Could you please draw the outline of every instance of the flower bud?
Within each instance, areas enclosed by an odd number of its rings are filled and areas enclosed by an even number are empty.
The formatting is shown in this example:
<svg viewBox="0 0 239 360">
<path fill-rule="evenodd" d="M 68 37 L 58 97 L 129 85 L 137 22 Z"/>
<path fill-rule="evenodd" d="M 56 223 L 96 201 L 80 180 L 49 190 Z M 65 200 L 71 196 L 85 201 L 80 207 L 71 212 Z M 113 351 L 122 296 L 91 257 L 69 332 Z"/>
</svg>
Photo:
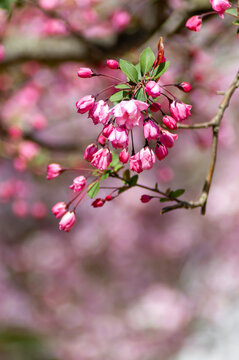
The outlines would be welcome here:
<svg viewBox="0 0 239 360">
<path fill-rule="evenodd" d="M 110 195 L 108 195 L 105 197 L 105 201 L 109 201 L 113 200 L 113 197 Z"/>
<path fill-rule="evenodd" d="M 55 204 L 52 208 L 52 212 L 55 216 L 57 219 L 62 217 L 62 216 L 66 214 L 67 210 L 67 207 L 65 202 L 59 202 Z"/>
<path fill-rule="evenodd" d="M 94 208 L 101 207 L 104 205 L 105 201 L 104 199 L 96 198 L 98 199 L 94 200 L 95 201 L 91 204 Z"/>
<path fill-rule="evenodd" d="M 122 150 L 119 154 L 119 161 L 123 163 L 123 164 L 127 163 L 129 158 L 129 154 L 126 148 Z"/>
<path fill-rule="evenodd" d="M 187 20 L 187 21 L 185 25 L 189 30 L 197 32 L 200 30 L 202 23 L 202 18 L 201 20 L 200 16 L 193 16 L 191 17 Z"/>
<path fill-rule="evenodd" d="M 231 7 L 231 6 L 228 0 L 210 0 L 210 2 L 212 6 L 212 7 L 218 14 L 221 18 L 224 18 L 224 13 L 227 9 Z"/>
<path fill-rule="evenodd" d="M 153 112 L 158 112 L 161 108 L 161 104 L 157 102 L 153 103 L 150 105 L 150 110 Z"/>
<path fill-rule="evenodd" d="M 5 54 L 5 50 L 4 46 L 0 44 L 0 63 L 3 59 L 4 61 Z"/>
<path fill-rule="evenodd" d="M 114 128 L 112 124 L 109 124 L 105 126 L 102 132 L 102 136 L 103 134 L 107 139 L 111 133 L 112 132 Z"/>
<path fill-rule="evenodd" d="M 106 137 L 101 134 L 98 136 L 98 143 L 103 146 L 105 145 L 107 139 L 106 138 Z"/>
<path fill-rule="evenodd" d="M 162 118 L 164 119 L 162 119 L 164 124 L 167 128 L 172 130 L 177 129 L 177 123 L 175 119 L 172 117 L 167 115 Z"/>
<path fill-rule="evenodd" d="M 148 140 L 155 140 L 159 137 L 159 133 L 160 133 L 158 125 L 156 124 L 151 120 L 146 120 L 143 127 L 144 137 Z"/>
<path fill-rule="evenodd" d="M 160 142 L 168 148 L 172 148 L 174 145 L 174 141 L 177 140 L 178 136 L 177 134 L 173 134 L 169 132 L 166 130 L 162 131 L 162 132 L 160 136 Z"/>
<path fill-rule="evenodd" d="M 142 203 L 146 203 L 150 201 L 152 198 L 151 196 L 145 194 L 143 195 L 142 195 L 140 199 Z"/>
<path fill-rule="evenodd" d="M 77 177 L 73 180 L 73 184 L 68 187 L 73 190 L 75 192 L 79 192 L 83 190 L 86 184 L 86 178 L 83 176 L 79 176 Z"/>
<path fill-rule="evenodd" d="M 49 180 L 50 180 L 58 176 L 62 173 L 63 169 L 62 168 L 59 164 L 53 163 L 51 164 L 49 164 L 47 168 L 47 174 L 46 178 Z"/>
<path fill-rule="evenodd" d="M 81 67 L 78 71 L 77 73 L 78 77 L 83 78 L 88 78 L 92 77 L 93 73 L 94 74 L 92 70 L 89 68 L 85 67 Z"/>
<path fill-rule="evenodd" d="M 155 150 L 156 158 L 157 156 L 158 160 L 162 160 L 163 159 L 168 155 L 168 151 L 165 145 L 159 143 L 159 144 L 156 145 Z"/>
<path fill-rule="evenodd" d="M 73 211 L 69 211 L 65 213 L 65 214 L 62 218 L 59 224 L 59 229 L 64 231 L 69 232 L 74 225 L 76 220 L 75 213 Z"/>
<path fill-rule="evenodd" d="M 112 160 L 112 155 L 108 148 L 103 148 L 99 150 L 93 155 L 91 162 L 92 166 L 100 170 L 106 170 Z"/>
<path fill-rule="evenodd" d="M 107 66 L 109 67 L 107 68 L 113 69 L 117 69 L 119 68 L 119 64 L 116 60 L 112 59 L 108 59 L 106 62 Z"/>
<path fill-rule="evenodd" d="M 108 138 L 108 139 L 112 144 L 112 146 L 116 149 L 120 148 L 124 148 L 128 147 L 128 135 L 125 129 L 120 127 L 116 127 L 118 128 L 114 128 Z"/>
<path fill-rule="evenodd" d="M 82 114 L 87 112 L 88 111 L 93 108 L 95 101 L 94 97 L 90 95 L 86 95 L 88 96 L 85 96 L 76 102 L 77 112 Z"/>
<path fill-rule="evenodd" d="M 91 144 L 87 146 L 84 153 L 84 159 L 90 162 L 91 161 L 93 156 L 98 150 L 98 149 L 96 144 Z"/>
<path fill-rule="evenodd" d="M 161 92 L 161 89 L 159 84 L 154 81 L 149 81 L 146 85 L 145 90 L 148 95 L 153 97 L 155 98 L 159 96 L 160 96 Z"/>
<path fill-rule="evenodd" d="M 170 112 L 172 116 L 175 120 L 180 121 L 187 119 L 191 114 L 190 109 L 191 111 L 192 106 L 178 101 L 173 101 L 170 105 Z"/>
<path fill-rule="evenodd" d="M 93 121 L 96 126 L 99 123 L 106 125 L 108 121 L 109 117 L 109 108 L 108 104 L 105 103 L 105 101 L 101 100 L 99 102 L 94 104 L 94 105 L 91 110 L 90 108 L 89 115 L 89 116 Z"/>
<path fill-rule="evenodd" d="M 178 88 L 186 93 L 190 92 L 191 90 L 191 86 L 190 84 L 186 82 L 182 82 L 182 83 L 176 85 Z"/>
</svg>

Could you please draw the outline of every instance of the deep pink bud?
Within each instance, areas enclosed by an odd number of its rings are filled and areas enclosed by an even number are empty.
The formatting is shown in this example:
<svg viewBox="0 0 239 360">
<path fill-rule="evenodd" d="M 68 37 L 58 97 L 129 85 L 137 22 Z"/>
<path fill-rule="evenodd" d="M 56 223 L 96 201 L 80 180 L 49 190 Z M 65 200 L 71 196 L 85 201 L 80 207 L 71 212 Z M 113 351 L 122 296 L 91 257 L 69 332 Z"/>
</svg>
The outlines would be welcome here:
<svg viewBox="0 0 239 360">
<path fill-rule="evenodd" d="M 107 66 L 111 69 L 117 69 L 119 68 L 119 64 L 116 60 L 112 59 L 108 59 L 106 63 L 107 63 Z"/>
<path fill-rule="evenodd" d="M 174 130 L 172 129 L 177 129 L 177 121 L 172 117 L 167 115 L 163 117 L 163 122 L 165 126 L 169 129 Z"/>
<path fill-rule="evenodd" d="M 122 150 L 119 155 L 119 161 L 123 163 L 123 164 L 127 163 L 129 158 L 129 154 L 126 148 Z"/>
<path fill-rule="evenodd" d="M 47 168 L 47 174 L 46 178 L 49 180 L 50 180 L 60 175 L 63 169 L 62 168 L 59 164 L 53 163 L 51 164 L 49 164 Z"/>
<path fill-rule="evenodd" d="M 173 101 L 170 105 L 170 112 L 172 116 L 175 120 L 180 121 L 187 119 L 191 114 L 190 109 L 191 111 L 192 106 L 178 101 Z"/>
<path fill-rule="evenodd" d="M 98 143 L 103 146 L 105 145 L 107 139 L 106 138 L 104 135 L 100 134 L 98 137 Z"/>
<path fill-rule="evenodd" d="M 102 207 L 104 205 L 105 201 L 106 200 L 98 198 L 95 200 L 94 201 L 91 205 L 96 208 L 98 207 Z"/>
<path fill-rule="evenodd" d="M 105 197 L 105 201 L 109 201 L 113 200 L 113 197 L 110 195 L 108 195 Z"/>
<path fill-rule="evenodd" d="M 146 85 L 145 90 L 148 95 L 153 97 L 157 97 L 160 96 L 161 92 L 161 89 L 159 84 L 154 81 L 149 81 Z"/>
<path fill-rule="evenodd" d="M 197 32 L 200 30 L 202 22 L 202 19 L 198 16 L 194 16 L 190 17 L 187 21 L 185 25 L 189 30 Z"/>
<path fill-rule="evenodd" d="M 150 110 L 153 112 L 158 112 L 161 108 L 161 104 L 159 103 L 155 103 L 157 102 L 153 103 L 150 105 Z"/>
<path fill-rule="evenodd" d="M 90 161 L 91 161 L 93 156 L 98 150 L 97 145 L 95 144 L 91 144 L 87 146 L 85 150 L 84 155 L 85 160 Z"/>
<path fill-rule="evenodd" d="M 84 188 L 86 184 L 86 178 L 84 176 L 80 176 L 76 177 L 73 181 L 73 184 L 68 187 L 73 190 L 75 192 L 79 192 L 84 189 Z"/>
<path fill-rule="evenodd" d="M 128 147 L 128 135 L 125 129 L 120 127 L 118 127 L 113 129 L 108 138 L 108 139 L 112 144 L 112 146 L 116 149 L 120 148 L 124 148 Z"/>
<path fill-rule="evenodd" d="M 62 216 L 66 214 L 67 210 L 67 207 L 65 202 L 58 202 L 60 203 L 56 203 L 52 208 L 52 212 L 56 217 L 57 219 L 62 217 Z"/>
<path fill-rule="evenodd" d="M 155 150 L 156 158 L 157 156 L 158 160 L 162 160 L 163 159 L 168 155 L 168 151 L 165 145 L 161 144 L 157 144 Z"/>
<path fill-rule="evenodd" d="M 99 150 L 93 155 L 91 163 L 92 165 L 93 166 L 100 170 L 106 170 L 112 160 L 112 155 L 108 148 L 103 148 Z"/>
<path fill-rule="evenodd" d="M 152 198 L 151 196 L 145 194 L 143 195 L 142 195 L 140 199 L 142 203 L 146 203 L 150 201 Z"/>
<path fill-rule="evenodd" d="M 103 134 L 107 139 L 111 133 L 112 132 L 114 128 L 112 124 L 109 124 L 105 126 L 102 132 L 102 136 Z"/>
<path fill-rule="evenodd" d="M 173 134 L 167 131 L 168 130 L 163 130 L 160 136 L 160 142 L 168 148 L 172 148 L 174 145 L 174 141 L 177 140 L 178 136 L 177 134 Z"/>
<path fill-rule="evenodd" d="M 227 9 L 231 7 L 231 5 L 228 0 L 210 0 L 210 2 L 212 6 L 213 9 L 218 13 L 221 18 L 224 18 L 224 13 Z"/>
<path fill-rule="evenodd" d="M 144 137 L 148 140 L 155 140 L 159 137 L 159 133 L 160 133 L 158 125 L 153 122 L 152 120 L 149 120 L 145 122 L 143 127 Z"/>
<path fill-rule="evenodd" d="M 178 88 L 186 93 L 190 92 L 191 90 L 191 85 L 189 83 L 185 82 L 181 82 L 181 83 L 177 85 Z"/>
<path fill-rule="evenodd" d="M 129 13 L 123 10 L 120 10 L 115 12 L 112 18 L 112 24 L 113 28 L 117 31 L 122 31 L 127 27 L 131 20 L 131 17 Z"/>
<path fill-rule="evenodd" d="M 82 114 L 87 112 L 88 111 L 93 108 L 95 101 L 94 97 L 90 95 L 86 95 L 88 96 L 85 96 L 76 102 L 77 112 Z"/>
<path fill-rule="evenodd" d="M 90 109 L 89 113 L 89 117 L 92 118 L 93 121 L 96 126 L 99 123 L 106 125 L 108 121 L 109 117 L 109 106 L 102 100 L 98 101 L 100 102 L 94 104 L 94 106 Z"/>
<path fill-rule="evenodd" d="M 83 78 L 89 78 L 94 74 L 92 70 L 90 68 L 84 67 L 82 67 L 78 70 L 77 75 L 78 73 L 78 77 Z"/>
<path fill-rule="evenodd" d="M 59 224 L 59 229 L 64 231 L 69 232 L 74 225 L 76 220 L 75 213 L 73 211 L 69 211 L 65 213 L 65 214 L 62 218 Z"/>
</svg>

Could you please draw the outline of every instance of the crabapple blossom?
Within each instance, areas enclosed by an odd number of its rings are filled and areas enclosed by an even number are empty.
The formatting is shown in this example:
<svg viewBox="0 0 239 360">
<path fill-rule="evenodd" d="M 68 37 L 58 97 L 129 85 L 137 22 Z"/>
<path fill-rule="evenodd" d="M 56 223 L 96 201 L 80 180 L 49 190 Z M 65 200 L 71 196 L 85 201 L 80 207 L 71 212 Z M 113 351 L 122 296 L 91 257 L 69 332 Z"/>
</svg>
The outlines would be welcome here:
<svg viewBox="0 0 239 360">
<path fill-rule="evenodd" d="M 75 192 L 79 192 L 83 190 L 86 184 L 86 178 L 83 176 L 79 176 L 77 177 L 73 180 L 73 184 L 68 187 L 73 190 Z"/>
<path fill-rule="evenodd" d="M 125 129 L 121 127 L 117 127 L 113 129 L 108 138 L 108 139 L 112 144 L 112 145 L 115 149 L 120 148 L 126 148 L 128 145 L 128 135 Z"/>
<path fill-rule="evenodd" d="M 55 216 L 57 219 L 62 217 L 62 216 L 66 214 L 67 210 L 67 207 L 65 202 L 59 202 L 55 204 L 52 208 L 52 212 Z"/>
<path fill-rule="evenodd" d="M 189 30 L 197 32 L 200 30 L 202 24 L 202 20 L 200 16 L 193 16 L 191 17 L 187 20 L 185 27 L 186 26 Z"/>
<path fill-rule="evenodd" d="M 103 146 L 105 145 L 107 139 L 106 138 L 104 135 L 100 134 L 98 137 L 98 139 L 97 139 L 99 144 Z"/>
<path fill-rule="evenodd" d="M 153 197 L 145 194 L 143 194 L 140 199 L 142 203 L 146 203 L 150 201 L 152 198 Z"/>
<path fill-rule="evenodd" d="M 161 108 L 161 104 L 157 102 L 155 102 L 150 105 L 150 110 L 153 112 L 158 112 Z"/>
<path fill-rule="evenodd" d="M 151 120 L 146 120 L 143 126 L 144 137 L 148 140 L 156 140 L 159 136 L 160 133 L 158 125 L 156 124 Z"/>
<path fill-rule="evenodd" d="M 107 68 L 113 69 L 117 69 L 119 68 L 119 64 L 116 60 L 112 59 L 108 59 L 106 62 L 107 66 L 109 67 Z"/>
<path fill-rule="evenodd" d="M 85 113 L 93 108 L 95 102 L 95 98 L 91 95 L 87 95 L 85 96 L 76 102 L 77 112 L 81 114 Z"/>
<path fill-rule="evenodd" d="M 102 135 L 106 137 L 107 139 L 111 133 L 112 132 L 114 128 L 112 124 L 109 124 L 107 125 L 103 128 Z"/>
<path fill-rule="evenodd" d="M 136 173 L 141 173 L 143 171 L 142 167 L 142 163 L 140 157 L 139 152 L 134 155 L 130 157 L 130 170 L 133 171 L 138 172 Z"/>
<path fill-rule="evenodd" d="M 210 0 L 212 7 L 218 14 L 221 18 L 224 18 L 224 14 L 227 9 L 231 7 L 231 5 L 229 1 L 227 0 Z"/>
<path fill-rule="evenodd" d="M 97 199 L 96 198 L 92 204 L 91 204 L 94 208 L 101 207 L 104 205 L 105 201 L 104 199 L 98 198 Z"/>
<path fill-rule="evenodd" d="M 168 155 L 168 151 L 166 146 L 165 145 L 161 143 L 157 143 L 157 144 L 155 148 L 155 153 L 158 160 L 162 160 Z"/>
<path fill-rule="evenodd" d="M 171 102 L 170 107 L 170 112 L 173 118 L 178 121 L 182 121 L 188 118 L 191 114 L 190 109 L 191 111 L 192 106 L 187 104 L 185 104 L 179 101 L 175 101 L 175 100 Z"/>
<path fill-rule="evenodd" d="M 84 159 L 90 162 L 91 161 L 93 156 L 98 150 L 98 149 L 96 144 L 91 144 L 87 146 L 84 153 Z"/>
<path fill-rule="evenodd" d="M 89 68 L 85 67 L 81 67 L 77 72 L 78 77 L 83 78 L 88 78 L 92 77 L 93 73 L 94 74 L 92 70 Z"/>
<path fill-rule="evenodd" d="M 118 31 L 122 31 L 127 27 L 131 20 L 131 16 L 130 15 L 127 11 L 122 10 L 120 11 L 116 11 L 113 16 L 112 19 L 112 25 L 114 29 Z"/>
<path fill-rule="evenodd" d="M 63 169 L 62 168 L 59 164 L 55 163 L 51 163 L 53 164 L 49 164 L 47 168 L 47 177 L 45 177 L 49 180 L 50 180 L 58 176 L 62 173 Z"/>
<path fill-rule="evenodd" d="M 129 154 L 126 148 L 122 150 L 119 155 L 119 161 L 123 163 L 124 164 L 126 164 L 127 163 L 129 158 Z"/>
<path fill-rule="evenodd" d="M 161 134 L 159 138 L 161 143 L 167 147 L 168 148 L 172 148 L 174 145 L 174 141 L 177 140 L 178 136 L 177 134 L 173 134 L 166 130 L 163 130 L 161 133 Z"/>
<path fill-rule="evenodd" d="M 169 129 L 173 130 L 177 129 L 177 123 L 175 119 L 172 117 L 167 115 L 165 116 L 164 116 L 162 120 L 163 120 L 164 125 Z"/>
<path fill-rule="evenodd" d="M 154 81 L 149 81 L 146 85 L 145 90 L 148 95 L 153 97 L 155 98 L 159 96 L 160 96 L 161 92 L 161 89 L 159 84 Z"/>
<path fill-rule="evenodd" d="M 76 220 L 75 212 L 73 211 L 67 211 L 63 216 L 59 224 L 59 229 L 64 231 L 69 232 L 74 225 Z"/>
<path fill-rule="evenodd" d="M 190 92 L 191 90 L 191 85 L 189 83 L 185 82 L 180 82 L 182 83 L 178 84 L 177 85 L 178 88 L 186 93 Z"/>
<path fill-rule="evenodd" d="M 95 125 L 100 123 L 104 125 L 108 122 L 109 116 L 109 108 L 108 104 L 105 103 L 105 101 L 101 100 L 99 102 L 94 104 L 94 106 L 90 109 L 89 114 L 89 116 L 93 121 Z"/>
<path fill-rule="evenodd" d="M 0 44 L 0 62 L 4 59 L 5 55 L 5 50 L 4 46 Z"/>
<path fill-rule="evenodd" d="M 103 148 L 99 150 L 94 154 L 93 154 L 91 162 L 92 166 L 93 166 L 100 170 L 106 170 L 112 160 L 112 155 L 108 148 Z"/>
<path fill-rule="evenodd" d="M 144 115 L 140 111 L 146 110 L 149 106 L 148 104 L 138 100 L 130 100 L 128 101 L 122 101 L 113 108 L 110 112 L 116 119 L 117 124 L 120 126 L 125 126 L 127 130 L 131 130 L 134 126 L 138 126 L 141 127 L 143 124 Z"/>
<path fill-rule="evenodd" d="M 152 168 L 156 160 L 155 155 L 152 149 L 148 146 L 147 146 L 142 149 L 141 149 L 139 153 L 139 157 L 141 161 L 141 166 L 143 170 L 148 170 Z"/>
</svg>

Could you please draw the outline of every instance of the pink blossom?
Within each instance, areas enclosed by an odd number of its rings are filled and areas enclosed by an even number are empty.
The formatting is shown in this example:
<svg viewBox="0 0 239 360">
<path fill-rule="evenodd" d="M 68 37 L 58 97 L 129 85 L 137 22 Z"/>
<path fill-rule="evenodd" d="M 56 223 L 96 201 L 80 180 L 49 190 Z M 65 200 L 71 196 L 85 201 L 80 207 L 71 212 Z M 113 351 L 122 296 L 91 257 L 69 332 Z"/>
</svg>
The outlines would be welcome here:
<svg viewBox="0 0 239 360">
<path fill-rule="evenodd" d="M 127 163 L 129 158 L 129 154 L 127 150 L 128 149 L 123 149 L 119 154 L 119 161 L 123 163 L 123 164 Z"/>
<path fill-rule="evenodd" d="M 128 135 L 125 129 L 120 127 L 116 127 L 118 128 L 114 128 L 108 138 L 108 139 L 112 144 L 112 145 L 115 149 L 120 148 L 124 148 L 128 147 Z"/>
<path fill-rule="evenodd" d="M 74 225 L 76 220 L 75 213 L 73 211 L 69 211 L 65 213 L 65 214 L 62 218 L 59 224 L 59 229 L 64 231 L 69 232 Z"/>
<path fill-rule="evenodd" d="M 19 156 L 26 160 L 30 160 L 37 155 L 40 149 L 38 145 L 36 143 L 29 141 L 25 141 L 21 143 L 19 150 Z"/>
<path fill-rule="evenodd" d="M 104 135 L 100 134 L 98 137 L 98 139 L 97 139 L 99 144 L 103 146 L 105 145 L 107 139 Z"/>
<path fill-rule="evenodd" d="M 141 162 L 141 166 L 143 170 L 148 170 L 152 168 L 156 160 L 155 155 L 152 149 L 148 146 L 147 146 L 140 150 L 139 155 Z"/>
<path fill-rule="evenodd" d="M 41 219 L 45 217 L 47 212 L 46 205 L 44 203 L 40 202 L 35 202 L 32 207 L 31 212 L 32 216 L 36 219 Z"/>
<path fill-rule="evenodd" d="M 154 97 L 155 98 L 159 96 L 160 96 L 161 92 L 161 89 L 159 84 L 154 81 L 149 81 L 146 86 L 145 89 L 146 93 L 150 96 Z"/>
<path fill-rule="evenodd" d="M 79 176 L 77 177 L 73 180 L 73 184 L 68 187 L 73 190 L 75 192 L 79 192 L 83 190 L 86 184 L 86 178 L 83 176 Z"/>
<path fill-rule="evenodd" d="M 212 6 L 213 9 L 218 13 L 221 18 L 224 18 L 224 13 L 227 9 L 231 7 L 231 5 L 228 0 L 210 0 L 210 2 Z"/>
<path fill-rule="evenodd" d="M 15 216 L 20 217 L 18 218 L 25 217 L 27 214 L 28 210 L 26 201 L 21 199 L 17 199 L 19 200 L 15 200 L 12 205 L 12 210 Z"/>
<path fill-rule="evenodd" d="M 193 16 L 191 17 L 187 20 L 185 27 L 186 26 L 189 30 L 197 32 L 200 30 L 202 22 L 202 20 L 200 16 Z"/>
<path fill-rule="evenodd" d="M 163 130 L 160 136 L 160 142 L 168 148 L 172 148 L 174 145 L 174 141 L 177 140 L 178 136 L 177 134 L 173 134 L 167 131 L 168 130 Z"/>
<path fill-rule="evenodd" d="M 96 199 L 95 199 L 91 205 L 96 208 L 98 207 L 102 207 L 104 205 L 105 201 L 106 200 L 98 198 Z"/>
<path fill-rule="evenodd" d="M 76 102 L 77 112 L 82 114 L 85 113 L 93 108 L 95 101 L 94 97 L 90 95 L 87 95 L 85 96 Z"/>
<path fill-rule="evenodd" d="M 94 104 L 94 106 L 90 109 L 89 114 L 89 116 L 93 121 L 95 125 L 99 123 L 103 124 L 104 126 L 108 122 L 109 116 L 109 106 L 102 100 L 98 101 L 100 102 Z"/>
<path fill-rule="evenodd" d="M 190 92 L 191 90 L 191 85 L 189 83 L 185 82 L 181 82 L 181 83 L 177 85 L 178 88 L 186 93 Z"/>
<path fill-rule="evenodd" d="M 60 175 L 63 169 L 62 168 L 59 164 L 53 163 L 51 164 L 49 164 L 47 168 L 47 177 L 45 177 L 49 180 L 50 180 Z"/>
<path fill-rule="evenodd" d="M 144 137 L 148 140 L 155 140 L 159 137 L 159 133 L 160 133 L 158 125 L 153 122 L 152 120 L 149 120 L 145 122 L 143 127 Z"/>
<path fill-rule="evenodd" d="M 59 1 L 60 0 L 39 0 L 39 5 L 46 10 L 52 10 L 58 5 Z"/>
<path fill-rule="evenodd" d="M 142 195 L 140 199 L 142 203 L 146 203 L 150 201 L 152 198 L 153 197 L 145 194 L 143 195 Z"/>
<path fill-rule="evenodd" d="M 84 155 L 85 160 L 89 161 L 89 162 L 91 161 L 93 156 L 98 150 L 97 145 L 95 144 L 91 144 L 87 146 L 85 150 Z"/>
<path fill-rule="evenodd" d="M 154 104 L 153 102 L 150 106 L 150 110 L 153 112 L 158 112 L 161 108 L 161 104 L 156 102 Z"/>
<path fill-rule="evenodd" d="M 92 166 L 93 166 L 100 170 L 106 170 L 112 160 L 112 155 L 108 148 L 103 148 L 99 150 L 93 155 L 91 162 Z"/>
<path fill-rule="evenodd" d="M 173 118 L 175 118 L 175 120 L 180 121 L 187 119 L 191 114 L 190 109 L 191 111 L 192 106 L 178 101 L 173 101 L 170 105 L 170 112 Z"/>
<path fill-rule="evenodd" d="M 121 10 L 123 11 L 116 11 L 113 16 L 112 19 L 112 25 L 114 29 L 118 31 L 122 31 L 127 27 L 131 20 L 131 17 L 129 13 L 125 11 Z"/>
<path fill-rule="evenodd" d="M 158 160 L 162 160 L 163 159 L 168 155 L 168 151 L 165 145 L 161 144 L 157 144 L 155 149 L 155 153 L 158 159 Z"/>
<path fill-rule="evenodd" d="M 66 214 L 67 210 L 67 207 L 65 202 L 59 202 L 55 204 L 52 208 L 52 212 L 55 216 L 57 219 L 62 217 L 62 216 Z"/>
<path fill-rule="evenodd" d="M 130 157 L 130 170 L 133 171 L 138 172 L 136 173 L 141 173 L 143 171 L 142 167 L 142 163 L 140 159 L 139 152 L 134 155 Z"/>
<path fill-rule="evenodd" d="M 117 124 L 120 126 L 125 126 L 127 130 L 131 129 L 135 126 L 142 126 L 144 117 L 141 111 L 145 110 L 150 106 L 146 103 L 142 102 L 138 100 L 131 100 L 127 101 L 123 101 L 118 104 L 113 108 L 111 109 L 110 114 L 112 114 L 115 116 Z"/>
<path fill-rule="evenodd" d="M 85 67 L 81 67 L 77 72 L 78 77 L 83 78 L 88 78 L 92 77 L 93 73 L 93 71 L 89 68 Z"/>
<path fill-rule="evenodd" d="M 108 59 L 106 62 L 107 66 L 111 69 L 117 69 L 119 68 L 119 64 L 116 60 L 112 59 Z"/>
<path fill-rule="evenodd" d="M 0 62 L 4 59 L 5 55 L 5 50 L 4 46 L 0 44 Z"/>
<path fill-rule="evenodd" d="M 109 124 L 105 126 L 102 132 L 102 136 L 103 134 L 107 139 L 111 133 L 112 132 L 114 128 L 112 124 Z"/>
<path fill-rule="evenodd" d="M 113 200 L 113 197 L 110 195 L 108 195 L 105 197 L 105 201 L 109 201 Z"/>
<path fill-rule="evenodd" d="M 169 129 L 174 130 L 172 129 L 177 129 L 177 123 L 175 119 L 172 117 L 167 115 L 165 116 L 164 116 L 162 120 L 163 120 L 164 125 Z"/>
</svg>

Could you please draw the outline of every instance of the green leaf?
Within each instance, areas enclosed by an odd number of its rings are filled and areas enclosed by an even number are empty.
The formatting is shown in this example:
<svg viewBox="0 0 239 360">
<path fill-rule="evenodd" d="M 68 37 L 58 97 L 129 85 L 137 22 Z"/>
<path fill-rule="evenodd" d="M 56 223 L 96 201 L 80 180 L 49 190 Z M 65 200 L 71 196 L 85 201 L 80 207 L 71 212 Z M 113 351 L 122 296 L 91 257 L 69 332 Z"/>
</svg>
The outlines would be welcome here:
<svg viewBox="0 0 239 360">
<path fill-rule="evenodd" d="M 128 189 L 128 187 L 124 186 L 122 187 L 118 190 L 118 194 L 122 193 Z"/>
<path fill-rule="evenodd" d="M 238 17 L 237 13 L 237 9 L 235 8 L 229 8 L 231 9 L 227 9 L 225 12 L 228 14 L 232 15 L 236 17 Z"/>
<path fill-rule="evenodd" d="M 137 92 L 135 97 L 137 98 L 135 99 L 145 102 L 145 94 L 143 88 L 140 88 L 138 92 Z"/>
<path fill-rule="evenodd" d="M 126 84 L 122 84 L 124 83 L 113 86 L 117 89 L 130 89 L 131 88 L 130 85 Z"/>
<path fill-rule="evenodd" d="M 136 69 L 138 73 L 138 80 L 141 80 L 142 76 L 141 75 L 141 68 L 140 63 L 137 63 L 135 66 Z"/>
<path fill-rule="evenodd" d="M 142 75 L 144 75 L 149 72 L 149 71 L 152 67 L 155 60 L 155 56 L 153 52 L 150 47 L 148 47 L 141 53 L 140 58 L 140 63 Z"/>
<path fill-rule="evenodd" d="M 124 91 L 120 91 L 118 92 L 117 92 L 110 97 L 109 100 L 112 102 L 117 102 L 122 100 L 124 96 Z"/>
<path fill-rule="evenodd" d="M 17 0 L 0 0 L 0 8 L 10 11 L 12 6 L 16 1 Z"/>
<path fill-rule="evenodd" d="M 130 179 L 130 170 L 128 169 L 126 169 L 123 174 L 123 178 L 127 183 Z"/>
<path fill-rule="evenodd" d="M 109 166 L 110 167 L 116 168 L 114 167 L 119 164 L 119 159 L 118 154 L 117 154 L 113 152 L 112 153 L 112 161 Z"/>
<path fill-rule="evenodd" d="M 111 172 L 111 170 L 106 170 L 104 174 L 101 176 L 101 180 L 104 180 L 108 178 Z"/>
<path fill-rule="evenodd" d="M 157 79 L 160 77 L 166 72 L 170 65 L 170 63 L 171 62 L 167 61 L 163 63 L 162 63 L 154 70 L 153 75 L 154 78 Z"/>
<path fill-rule="evenodd" d="M 175 191 L 171 191 L 169 195 L 171 197 L 169 198 L 175 199 L 179 197 L 184 194 L 185 190 L 183 189 L 179 189 Z"/>
<path fill-rule="evenodd" d="M 133 178 L 132 176 L 128 182 L 129 186 L 132 187 L 136 185 L 138 180 L 138 175 L 134 175 Z"/>
<path fill-rule="evenodd" d="M 235 21 L 231 24 L 233 24 L 237 26 L 239 25 L 239 19 Z"/>
<path fill-rule="evenodd" d="M 127 77 L 132 81 L 136 83 L 137 83 L 138 79 L 138 72 L 134 65 L 127 61 L 122 59 L 120 59 L 120 68 Z"/>
<path fill-rule="evenodd" d="M 170 199 L 164 198 L 160 198 L 160 201 L 161 203 L 171 201 Z"/>
<path fill-rule="evenodd" d="M 100 183 L 98 180 L 88 191 L 88 196 L 92 199 L 98 194 L 100 187 Z"/>
</svg>

